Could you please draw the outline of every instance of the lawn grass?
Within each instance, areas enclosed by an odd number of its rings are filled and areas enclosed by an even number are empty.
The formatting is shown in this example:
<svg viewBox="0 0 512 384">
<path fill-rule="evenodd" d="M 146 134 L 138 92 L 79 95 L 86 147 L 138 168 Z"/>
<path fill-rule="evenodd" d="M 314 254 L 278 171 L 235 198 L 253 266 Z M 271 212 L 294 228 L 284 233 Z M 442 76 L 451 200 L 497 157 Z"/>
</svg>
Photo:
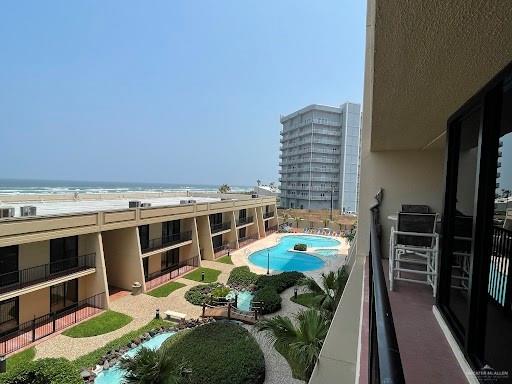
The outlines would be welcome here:
<svg viewBox="0 0 512 384">
<path fill-rule="evenodd" d="M 293 302 L 309 308 L 317 308 L 317 304 L 316 306 L 315 301 L 316 294 L 314 293 L 309 292 L 307 293 L 298 294 L 296 299 L 294 296 L 289 297 L 291 298 L 289 299 Z"/>
<path fill-rule="evenodd" d="M 176 358 L 176 364 L 183 363 L 191 372 L 188 378 L 193 384 L 260 384 L 264 382 L 265 376 L 265 362 L 263 353 L 253 336 L 244 328 L 237 324 L 229 322 L 215 322 L 191 329 L 185 332 L 181 332 L 166 341 L 165 347 L 169 346 L 168 353 Z"/>
<path fill-rule="evenodd" d="M 221 271 L 213 269 L 201 267 L 183 276 L 183 278 L 200 282 L 209 283 L 217 281 L 218 276 L 220 275 Z M 204 281 L 201 280 L 201 277 L 203 271 L 205 275 Z"/>
<path fill-rule="evenodd" d="M 63 332 L 64 335 L 74 338 L 79 338 L 95 336 L 111 332 L 120 328 L 131 322 L 133 318 L 125 314 L 109 310 L 102 314 L 73 327 Z"/>
<path fill-rule="evenodd" d="M 233 263 L 230 255 L 226 255 L 224 256 L 219 258 L 214 261 L 219 262 L 221 263 L 233 265 Z"/>
<path fill-rule="evenodd" d="M 183 287 L 187 285 L 177 282 L 170 282 L 168 283 L 160 286 L 148 292 L 145 293 L 147 294 L 156 297 L 166 297 L 174 291 Z"/>
<path fill-rule="evenodd" d="M 11 371 L 25 365 L 34 359 L 36 352 L 34 347 L 33 347 L 20 352 L 15 354 L 7 358 L 7 372 Z"/>
<path fill-rule="evenodd" d="M 173 324 L 172 322 L 161 319 L 154 319 L 144 326 L 138 329 L 128 333 L 108 343 L 104 346 L 87 354 L 80 357 L 73 361 L 74 365 L 79 369 L 91 367 L 95 365 L 103 355 L 112 350 L 117 349 L 128 344 L 132 340 L 140 336 L 146 332 L 163 327 L 167 327 Z"/>
</svg>

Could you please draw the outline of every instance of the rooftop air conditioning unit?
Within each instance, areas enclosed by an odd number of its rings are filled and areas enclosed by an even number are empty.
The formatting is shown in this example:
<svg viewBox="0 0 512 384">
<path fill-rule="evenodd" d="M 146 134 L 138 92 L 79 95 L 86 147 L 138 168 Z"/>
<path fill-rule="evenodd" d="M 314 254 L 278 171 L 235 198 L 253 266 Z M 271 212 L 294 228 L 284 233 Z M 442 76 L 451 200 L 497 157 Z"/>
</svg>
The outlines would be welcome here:
<svg viewBox="0 0 512 384">
<path fill-rule="evenodd" d="M 22 217 L 29 216 L 36 216 L 36 206 L 23 206 L 21 207 L 20 208 L 20 214 Z"/>
<path fill-rule="evenodd" d="M 151 203 L 141 203 L 140 206 L 142 208 L 147 208 L 151 207 Z"/>
<path fill-rule="evenodd" d="M 190 199 L 186 200 L 180 200 L 180 205 L 189 204 L 195 204 L 196 202 L 196 200 Z"/>
<path fill-rule="evenodd" d="M 0 218 L 4 218 L 13 217 L 15 216 L 15 209 L 12 207 L 6 207 L 4 208 L 0 208 Z"/>
<path fill-rule="evenodd" d="M 129 208 L 136 208 L 140 207 L 141 203 L 140 201 L 129 201 Z"/>
<path fill-rule="evenodd" d="M 250 196 L 253 198 L 258 198 L 258 194 L 256 193 L 254 193 Z"/>
</svg>

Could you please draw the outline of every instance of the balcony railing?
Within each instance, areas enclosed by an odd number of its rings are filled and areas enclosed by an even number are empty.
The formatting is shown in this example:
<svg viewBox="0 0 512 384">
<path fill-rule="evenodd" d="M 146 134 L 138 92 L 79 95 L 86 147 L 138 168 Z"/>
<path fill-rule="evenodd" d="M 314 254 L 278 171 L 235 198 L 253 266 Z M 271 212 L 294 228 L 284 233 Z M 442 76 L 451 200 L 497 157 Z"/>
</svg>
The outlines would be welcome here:
<svg viewBox="0 0 512 384">
<path fill-rule="evenodd" d="M 222 222 L 224 223 L 210 224 L 211 232 L 212 234 L 227 230 L 229 230 L 231 227 L 231 223 L 229 222 Z"/>
<path fill-rule="evenodd" d="M 147 252 L 167 247 L 175 245 L 184 242 L 192 240 L 192 231 L 184 231 L 186 232 L 181 232 L 169 235 L 165 237 L 153 239 L 149 240 L 148 244 L 142 246 L 141 244 L 142 252 Z"/>
<path fill-rule="evenodd" d="M 268 235 L 272 233 L 277 232 L 278 228 L 277 224 L 276 226 L 272 226 L 265 229 L 265 233 Z"/>
<path fill-rule="evenodd" d="M 90 297 L 73 304 L 61 311 L 49 313 L 24 323 L 20 324 L 13 330 L 5 334 L 0 337 L 0 355 L 4 355 L 20 349 L 42 338 L 59 331 L 96 314 L 102 311 L 105 306 L 105 292 Z"/>
<path fill-rule="evenodd" d="M 380 226 L 379 209 L 382 198 L 382 189 L 376 196 L 377 203 L 371 207 L 370 243 L 369 286 L 370 311 L 369 316 L 369 383 L 387 383 L 400 384 L 405 382 L 398 344 L 396 336 L 392 313 L 383 270 L 382 262 L 380 236 L 381 236 Z"/>
<path fill-rule="evenodd" d="M 199 266 L 199 256 L 195 256 L 188 259 L 180 261 L 175 265 L 169 267 L 163 270 L 159 271 L 149 274 L 146 278 L 146 289 L 149 290 L 166 282 L 183 275 L 184 274 Z"/>
<path fill-rule="evenodd" d="M 271 212 L 266 212 L 263 214 L 263 218 L 265 219 L 269 218 L 274 217 L 274 213 L 273 211 Z"/>
<path fill-rule="evenodd" d="M 216 247 L 213 248 L 214 256 L 216 258 L 220 257 L 228 253 L 229 250 L 232 249 L 236 248 L 236 246 L 235 244 L 231 244 L 227 242 L 226 242 L 220 246 Z"/>
<path fill-rule="evenodd" d="M 95 267 L 95 253 L 88 254 L 64 259 L 46 264 L 15 271 L 0 274 L 0 293 L 6 293 L 39 283 L 44 282 L 66 275 L 87 269 Z"/>
<path fill-rule="evenodd" d="M 253 216 L 249 216 L 240 218 L 239 219 L 236 224 L 238 226 L 240 226 L 245 225 L 253 222 Z"/>
<path fill-rule="evenodd" d="M 259 239 L 255 236 L 243 236 L 245 237 L 241 237 L 238 239 L 239 245 L 240 248 L 245 246 Z"/>
</svg>

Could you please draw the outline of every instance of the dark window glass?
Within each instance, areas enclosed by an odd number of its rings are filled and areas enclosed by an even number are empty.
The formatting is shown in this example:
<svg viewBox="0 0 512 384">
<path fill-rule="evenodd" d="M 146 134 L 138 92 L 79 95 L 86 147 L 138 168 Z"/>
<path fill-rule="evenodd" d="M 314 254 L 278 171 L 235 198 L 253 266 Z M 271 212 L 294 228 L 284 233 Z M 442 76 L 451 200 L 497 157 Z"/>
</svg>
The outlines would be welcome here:
<svg viewBox="0 0 512 384">
<path fill-rule="evenodd" d="M 510 351 L 512 344 L 512 261 L 512 126 L 512 80 L 505 84 L 502 109 L 502 120 L 500 125 L 496 187 L 494 202 L 493 229 L 492 234 L 492 248 L 487 261 L 489 265 L 489 279 L 487 293 L 486 331 L 484 351 L 484 361 L 497 371 L 509 370 L 509 375 L 512 375 L 512 354 L 504 351 Z"/>
<path fill-rule="evenodd" d="M 180 227 L 180 220 L 176 220 L 172 221 L 164 222 L 162 224 L 162 244 L 164 244 L 179 239 Z"/>
<path fill-rule="evenodd" d="M 239 231 L 239 239 L 242 239 L 246 237 L 246 227 L 242 228 L 240 228 Z"/>
<path fill-rule="evenodd" d="M 213 214 L 209 215 L 211 225 L 218 224 L 222 223 L 222 213 L 216 213 L 218 214 Z"/>
<path fill-rule="evenodd" d="M 148 261 L 148 257 L 144 258 L 143 259 L 143 265 L 144 275 L 146 280 L 148 279 L 149 271 Z"/>
<path fill-rule="evenodd" d="M 246 218 L 247 216 L 247 210 L 245 209 L 243 209 L 239 211 L 239 219 Z"/>
<path fill-rule="evenodd" d="M 179 264 L 179 248 L 175 248 L 175 249 L 170 250 L 162 254 L 161 263 L 161 270 L 165 270 L 173 267 Z"/>
<path fill-rule="evenodd" d="M 77 267 L 78 263 L 78 236 L 73 236 L 71 237 L 54 239 L 50 241 L 50 273 L 57 273 Z"/>
<path fill-rule="evenodd" d="M 3 335 L 7 333 L 16 329 L 19 323 L 19 302 L 18 297 L 0 302 L 0 335 Z"/>
<path fill-rule="evenodd" d="M 18 256 L 19 248 L 16 244 L 16 246 L 2 247 L 0 249 L 0 286 L 7 286 L 18 282 Z"/>
<path fill-rule="evenodd" d="M 212 238 L 213 247 L 214 249 L 219 247 L 222 246 L 222 235 L 218 235 L 213 237 Z"/>
<path fill-rule="evenodd" d="M 78 302 L 78 281 L 79 280 L 75 279 L 50 287 L 50 312 L 58 312 L 70 308 Z"/>
<path fill-rule="evenodd" d="M 142 250 L 148 249 L 149 247 L 149 225 L 142 225 L 138 227 L 139 233 L 140 245 Z"/>
</svg>

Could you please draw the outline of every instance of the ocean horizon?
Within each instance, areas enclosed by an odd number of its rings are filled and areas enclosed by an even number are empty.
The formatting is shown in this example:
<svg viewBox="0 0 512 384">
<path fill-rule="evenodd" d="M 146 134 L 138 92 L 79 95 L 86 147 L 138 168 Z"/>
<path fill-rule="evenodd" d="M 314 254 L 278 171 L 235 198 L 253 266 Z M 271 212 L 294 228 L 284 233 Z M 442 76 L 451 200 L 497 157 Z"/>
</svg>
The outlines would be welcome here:
<svg viewBox="0 0 512 384">
<path fill-rule="evenodd" d="M 0 179 L 0 194 L 16 195 L 17 194 L 48 194 L 83 193 L 116 193 L 139 192 L 160 192 L 191 191 L 201 191 L 208 192 L 217 191 L 220 185 L 202 184 L 168 183 L 134 182 L 83 181 L 55 180 L 8 179 Z M 232 192 L 245 192 L 250 191 L 253 187 L 245 186 L 230 186 Z"/>
</svg>

